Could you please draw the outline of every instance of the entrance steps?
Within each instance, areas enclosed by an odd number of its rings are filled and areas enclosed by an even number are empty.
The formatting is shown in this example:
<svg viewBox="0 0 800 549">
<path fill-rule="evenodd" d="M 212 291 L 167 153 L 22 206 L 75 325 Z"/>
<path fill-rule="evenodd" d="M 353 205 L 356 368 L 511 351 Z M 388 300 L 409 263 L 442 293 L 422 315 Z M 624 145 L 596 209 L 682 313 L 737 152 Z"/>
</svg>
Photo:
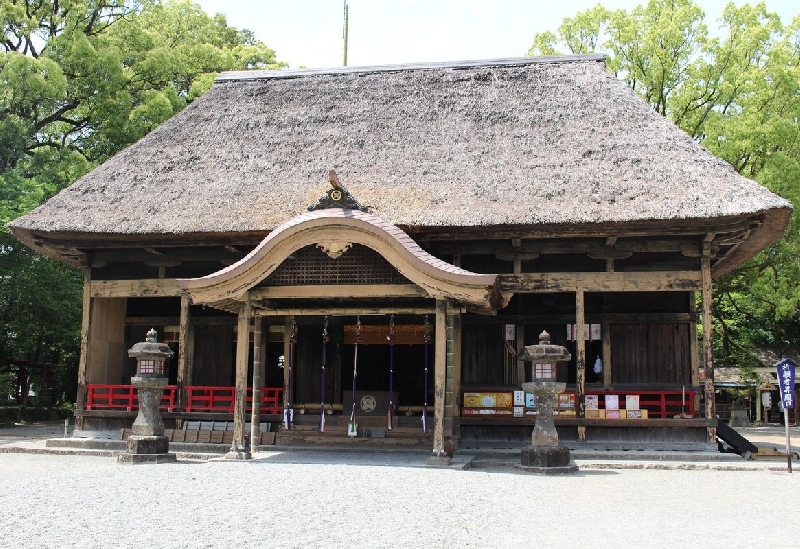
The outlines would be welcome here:
<svg viewBox="0 0 800 549">
<path fill-rule="evenodd" d="M 433 430 L 430 422 L 428 433 L 423 432 L 420 417 L 394 416 L 392 430 L 388 429 L 387 417 L 381 416 L 361 416 L 356 419 L 358 436 L 348 436 L 349 415 L 326 415 L 324 432 L 319 432 L 319 415 L 297 415 L 291 429 L 287 430 L 282 426 L 276 435 L 275 444 L 287 446 L 330 445 L 359 447 L 363 446 L 378 447 L 409 447 L 418 446 L 429 449 L 433 441 Z"/>
</svg>

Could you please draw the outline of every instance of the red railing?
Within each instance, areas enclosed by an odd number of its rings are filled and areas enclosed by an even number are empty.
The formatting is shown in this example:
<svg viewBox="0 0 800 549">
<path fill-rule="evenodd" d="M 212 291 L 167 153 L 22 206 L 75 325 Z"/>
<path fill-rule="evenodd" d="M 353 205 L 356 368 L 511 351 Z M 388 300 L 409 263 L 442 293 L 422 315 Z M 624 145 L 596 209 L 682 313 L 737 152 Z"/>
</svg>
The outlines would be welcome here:
<svg viewBox="0 0 800 549">
<path fill-rule="evenodd" d="M 694 404 L 697 391 L 637 391 L 587 391 L 587 394 L 598 395 L 599 408 L 605 409 L 605 395 L 619 395 L 619 408 L 625 409 L 625 400 L 627 395 L 639 395 L 639 408 L 648 410 L 648 417 L 653 418 L 671 418 L 681 413 L 696 417 L 696 410 Z"/>
<path fill-rule="evenodd" d="M 133 411 L 138 410 L 138 400 L 136 388 L 131 385 L 87 384 L 86 410 L 118 410 Z M 234 407 L 235 387 L 195 386 L 186 386 L 187 401 L 184 410 L 188 412 L 215 412 L 232 413 Z M 260 405 L 262 413 L 275 414 L 282 412 L 283 388 L 262 387 L 260 394 Z M 172 412 L 176 409 L 175 405 L 177 392 L 177 386 L 169 385 L 165 387 L 161 402 L 160 409 Z M 252 389 L 248 387 L 247 400 L 247 409 L 251 410 L 252 396 Z"/>
<path fill-rule="evenodd" d="M 184 411 L 190 412 L 201 411 L 223 412 L 232 413 L 235 399 L 235 388 L 224 386 L 187 386 L 187 403 Z M 260 408 L 263 413 L 277 414 L 282 411 L 283 388 L 262 387 L 260 393 Z M 247 388 L 246 410 L 250 410 L 252 406 L 252 387 Z"/>
<path fill-rule="evenodd" d="M 138 410 L 138 398 L 136 388 L 131 385 L 88 384 L 85 409 L 90 410 L 100 409 L 133 411 Z M 169 385 L 164 388 L 160 408 L 170 412 L 174 411 L 177 386 Z"/>
</svg>

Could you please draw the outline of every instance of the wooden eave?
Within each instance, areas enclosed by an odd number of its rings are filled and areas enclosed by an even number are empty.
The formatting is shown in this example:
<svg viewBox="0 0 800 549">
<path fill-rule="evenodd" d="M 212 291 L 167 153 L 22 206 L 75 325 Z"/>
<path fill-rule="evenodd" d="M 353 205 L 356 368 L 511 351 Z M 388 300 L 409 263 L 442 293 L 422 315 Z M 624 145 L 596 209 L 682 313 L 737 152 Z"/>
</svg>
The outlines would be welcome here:
<svg viewBox="0 0 800 549">
<path fill-rule="evenodd" d="M 420 248 L 405 232 L 373 215 L 356 210 L 332 208 L 311 212 L 295 217 L 276 229 L 242 260 L 226 268 L 205 277 L 190 279 L 178 279 L 179 286 L 189 294 L 195 304 L 207 304 L 229 309 L 231 301 L 250 302 L 254 295 L 259 298 L 264 290 L 253 290 L 291 254 L 309 245 L 315 245 L 334 258 L 344 253 L 355 243 L 370 248 L 381 255 L 411 282 L 422 289 L 426 297 L 453 301 L 482 312 L 492 312 L 506 304 L 511 295 L 501 295 L 496 288 L 497 275 L 491 274 L 476 274 L 451 265 L 432 256 Z M 308 298 L 327 297 L 326 292 L 309 286 L 304 295 Z"/>
<path fill-rule="evenodd" d="M 718 276 L 731 271 L 774 241 L 785 229 L 791 215 L 791 210 L 772 210 L 767 214 L 740 216 L 711 220 L 660 220 L 656 221 L 584 224 L 573 225 L 464 227 L 398 227 L 426 248 L 440 254 L 582 253 L 601 255 L 610 251 L 621 252 L 679 251 L 691 256 L 711 234 L 712 274 Z M 12 232 L 28 246 L 50 257 L 76 265 L 91 265 L 93 256 L 100 254 L 113 257 L 116 253 L 120 260 L 146 260 L 159 252 L 169 255 L 175 248 L 222 248 L 232 251 L 239 247 L 242 255 L 267 237 L 272 231 L 169 234 L 121 234 L 30 231 L 12 227 Z M 140 255 L 130 255 L 135 250 L 141 251 Z M 226 257 L 238 259 L 233 252 Z M 522 242 L 516 248 L 511 242 Z M 571 241 L 568 247 L 563 246 L 566 241 Z"/>
</svg>

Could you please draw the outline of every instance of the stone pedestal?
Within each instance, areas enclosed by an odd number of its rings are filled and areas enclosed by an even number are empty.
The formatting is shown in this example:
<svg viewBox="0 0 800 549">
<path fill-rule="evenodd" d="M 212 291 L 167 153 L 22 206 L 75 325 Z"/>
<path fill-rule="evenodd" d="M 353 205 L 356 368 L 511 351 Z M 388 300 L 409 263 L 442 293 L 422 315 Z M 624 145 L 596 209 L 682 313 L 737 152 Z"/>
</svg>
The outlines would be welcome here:
<svg viewBox="0 0 800 549">
<path fill-rule="evenodd" d="M 253 457 L 248 449 L 244 448 L 234 449 L 232 448 L 225 454 L 224 459 L 227 460 L 236 461 L 245 460 L 249 460 Z"/>
<path fill-rule="evenodd" d="M 568 448 L 559 446 L 548 446 L 540 447 L 533 446 L 522 449 L 521 454 L 521 463 L 519 468 L 530 472 L 534 472 L 546 474 L 559 474 L 577 472 L 579 468 L 571 460 L 570 452 Z"/>
<path fill-rule="evenodd" d="M 130 464 L 149 463 L 163 463 L 176 462 L 176 455 L 168 453 L 169 441 L 167 437 L 162 435 L 154 436 L 146 436 L 132 435 L 127 440 L 127 453 L 118 455 L 118 462 Z"/>
<path fill-rule="evenodd" d="M 554 411 L 556 407 L 558 395 L 565 390 L 567 384 L 553 381 L 540 381 L 522 383 L 523 390 L 534 394 L 537 417 L 532 435 L 531 446 L 522 449 L 519 468 L 529 472 L 548 474 L 559 474 L 577 472 L 578 468 L 571 460 L 569 449 L 559 445 L 558 435 L 554 422 Z"/>
<path fill-rule="evenodd" d="M 748 416 L 748 412 L 747 408 L 740 406 L 733 406 L 731 409 L 731 413 L 729 423 L 729 427 L 750 427 L 750 422 Z"/>
<path fill-rule="evenodd" d="M 132 431 L 134 435 L 146 436 L 154 436 L 163 435 L 164 431 L 164 424 L 160 413 L 159 406 L 163 394 L 163 390 L 167 383 L 166 377 L 142 377 L 136 376 L 131 378 L 131 384 L 137 388 L 139 405 L 138 414 L 132 426 Z"/>
<path fill-rule="evenodd" d="M 176 461 L 176 455 L 169 453 L 169 440 L 164 434 L 164 425 L 159 408 L 163 390 L 168 380 L 164 377 L 152 377 L 136 376 L 131 379 L 132 385 L 136 387 L 138 391 L 139 411 L 132 427 L 133 434 L 127 440 L 127 453 L 118 455 L 118 462 L 127 464 L 150 463 L 167 463 Z"/>
<path fill-rule="evenodd" d="M 446 454 L 437 455 L 436 453 L 432 453 L 429 457 L 426 463 L 428 466 L 439 467 L 448 467 L 452 464 L 452 459 Z"/>
</svg>

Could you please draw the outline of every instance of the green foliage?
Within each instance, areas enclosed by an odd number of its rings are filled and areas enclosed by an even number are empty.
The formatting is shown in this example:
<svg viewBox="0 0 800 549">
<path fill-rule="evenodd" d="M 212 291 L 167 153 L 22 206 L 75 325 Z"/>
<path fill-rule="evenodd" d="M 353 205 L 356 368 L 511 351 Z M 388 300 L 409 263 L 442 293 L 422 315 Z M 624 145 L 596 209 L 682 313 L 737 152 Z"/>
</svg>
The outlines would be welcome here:
<svg viewBox="0 0 800 549">
<path fill-rule="evenodd" d="M 0 373 L 0 406 L 4 406 L 8 404 L 14 388 L 12 382 L 11 375 L 8 373 Z"/>
<path fill-rule="evenodd" d="M 554 54 L 561 46 L 571 53 L 605 52 L 608 66 L 658 112 L 668 117 L 709 150 L 730 163 L 741 174 L 757 181 L 800 207 L 800 93 L 800 15 L 784 26 L 777 15 L 768 12 L 764 3 L 735 5 L 730 2 L 716 21 L 715 33 L 709 33 L 702 10 L 690 0 L 650 0 L 646 5 L 627 10 L 608 11 L 599 5 L 562 21 L 557 37 L 550 32 L 536 35 L 529 54 Z M 786 349 L 800 341 L 800 253 L 800 220 L 794 215 L 784 237 L 735 272 L 715 280 L 713 311 L 715 318 L 715 361 L 733 366 L 757 363 L 755 348 L 772 344 Z"/>
<path fill-rule="evenodd" d="M 12 359 L 60 364 L 56 378 L 69 383 L 63 372 L 73 371 L 77 362 L 80 330 L 82 279 L 80 270 L 34 254 L 9 234 L 5 224 L 39 205 L 102 161 L 143 136 L 209 89 L 218 71 L 281 68 L 274 51 L 255 39 L 252 32 L 230 27 L 223 15 L 209 16 L 190 0 L 0 0 L 0 229 L 0 363 Z"/>
</svg>

